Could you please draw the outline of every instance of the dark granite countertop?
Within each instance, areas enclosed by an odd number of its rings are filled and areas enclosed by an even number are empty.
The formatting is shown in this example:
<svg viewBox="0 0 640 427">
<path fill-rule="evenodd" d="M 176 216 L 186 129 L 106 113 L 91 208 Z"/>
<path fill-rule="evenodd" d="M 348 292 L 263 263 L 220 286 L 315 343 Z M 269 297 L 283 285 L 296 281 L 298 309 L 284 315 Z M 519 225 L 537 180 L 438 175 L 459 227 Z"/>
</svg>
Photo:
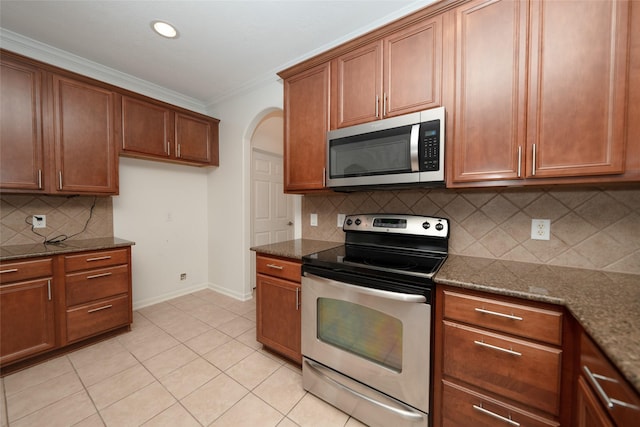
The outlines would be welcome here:
<svg viewBox="0 0 640 427">
<path fill-rule="evenodd" d="M 562 305 L 566 306 L 587 332 L 633 386 L 640 393 L 640 275 L 605 272 L 601 271 L 480 258 L 450 255 L 435 277 L 435 283 Z"/>
<path fill-rule="evenodd" d="M 304 256 L 310 254 L 335 247 L 343 245 L 343 242 L 332 242 L 307 239 L 297 239 L 283 242 L 253 247 L 250 248 L 250 250 L 260 253 L 299 260 Z"/>
<path fill-rule="evenodd" d="M 39 243 L 35 244 L 13 245 L 0 245 L 0 261 L 6 261 L 16 259 L 49 256 L 67 253 L 123 247 L 135 245 L 134 242 L 114 237 L 100 238 L 77 240 L 69 240 L 55 244 L 47 244 Z"/>
</svg>

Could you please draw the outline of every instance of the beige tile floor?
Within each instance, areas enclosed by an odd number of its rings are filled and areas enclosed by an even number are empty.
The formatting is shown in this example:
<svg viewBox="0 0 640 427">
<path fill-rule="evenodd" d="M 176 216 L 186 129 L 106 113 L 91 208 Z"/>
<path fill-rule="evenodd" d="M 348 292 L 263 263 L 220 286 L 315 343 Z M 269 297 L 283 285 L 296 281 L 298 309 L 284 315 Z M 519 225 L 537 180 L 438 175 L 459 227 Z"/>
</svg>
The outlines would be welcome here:
<svg viewBox="0 0 640 427">
<path fill-rule="evenodd" d="M 134 314 L 132 331 L 5 377 L 0 381 L 2 427 L 45 426 L 169 426 L 173 427 L 190 426 L 281 426 L 341 426 L 354 427 L 364 425 L 302 389 L 301 368 L 263 350 L 255 338 L 255 301 L 241 302 L 210 290 L 204 290 L 138 310 Z"/>
</svg>

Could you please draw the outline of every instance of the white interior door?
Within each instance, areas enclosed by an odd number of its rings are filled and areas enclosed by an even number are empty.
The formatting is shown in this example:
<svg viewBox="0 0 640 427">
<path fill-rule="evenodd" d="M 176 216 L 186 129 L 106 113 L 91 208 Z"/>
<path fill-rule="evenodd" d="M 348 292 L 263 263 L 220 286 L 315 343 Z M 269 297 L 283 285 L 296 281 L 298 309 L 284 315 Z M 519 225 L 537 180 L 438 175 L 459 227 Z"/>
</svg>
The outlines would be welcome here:
<svg viewBox="0 0 640 427">
<path fill-rule="evenodd" d="M 294 196 L 285 194 L 283 186 L 283 161 L 282 156 L 256 149 L 252 149 L 252 246 L 259 246 L 294 239 Z M 255 258 L 252 258 L 252 284 L 255 288 Z"/>
</svg>

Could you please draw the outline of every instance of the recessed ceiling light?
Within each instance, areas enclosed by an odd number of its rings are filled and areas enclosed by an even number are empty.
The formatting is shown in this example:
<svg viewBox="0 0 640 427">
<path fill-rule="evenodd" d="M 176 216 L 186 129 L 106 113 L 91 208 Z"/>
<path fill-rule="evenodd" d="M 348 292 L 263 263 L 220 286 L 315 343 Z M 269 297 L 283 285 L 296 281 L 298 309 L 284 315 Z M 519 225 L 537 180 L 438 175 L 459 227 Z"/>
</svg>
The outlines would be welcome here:
<svg viewBox="0 0 640 427">
<path fill-rule="evenodd" d="M 154 31 L 160 35 L 167 38 L 178 38 L 178 32 L 175 27 L 170 24 L 166 22 L 160 21 L 152 21 L 151 25 Z"/>
</svg>

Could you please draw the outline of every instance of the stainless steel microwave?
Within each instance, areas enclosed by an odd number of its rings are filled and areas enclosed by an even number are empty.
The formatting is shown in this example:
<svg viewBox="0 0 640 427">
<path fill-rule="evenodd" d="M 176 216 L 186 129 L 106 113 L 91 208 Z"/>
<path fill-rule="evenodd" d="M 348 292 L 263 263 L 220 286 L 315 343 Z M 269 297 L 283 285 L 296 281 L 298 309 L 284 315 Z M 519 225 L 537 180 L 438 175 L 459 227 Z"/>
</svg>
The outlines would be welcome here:
<svg viewBox="0 0 640 427">
<path fill-rule="evenodd" d="M 398 188 L 415 185 L 430 186 L 440 186 L 444 184 L 444 171 L 445 111 L 444 106 L 423 111 L 331 131 L 327 133 L 326 185 L 337 191 L 350 191 L 368 188 Z"/>
</svg>

